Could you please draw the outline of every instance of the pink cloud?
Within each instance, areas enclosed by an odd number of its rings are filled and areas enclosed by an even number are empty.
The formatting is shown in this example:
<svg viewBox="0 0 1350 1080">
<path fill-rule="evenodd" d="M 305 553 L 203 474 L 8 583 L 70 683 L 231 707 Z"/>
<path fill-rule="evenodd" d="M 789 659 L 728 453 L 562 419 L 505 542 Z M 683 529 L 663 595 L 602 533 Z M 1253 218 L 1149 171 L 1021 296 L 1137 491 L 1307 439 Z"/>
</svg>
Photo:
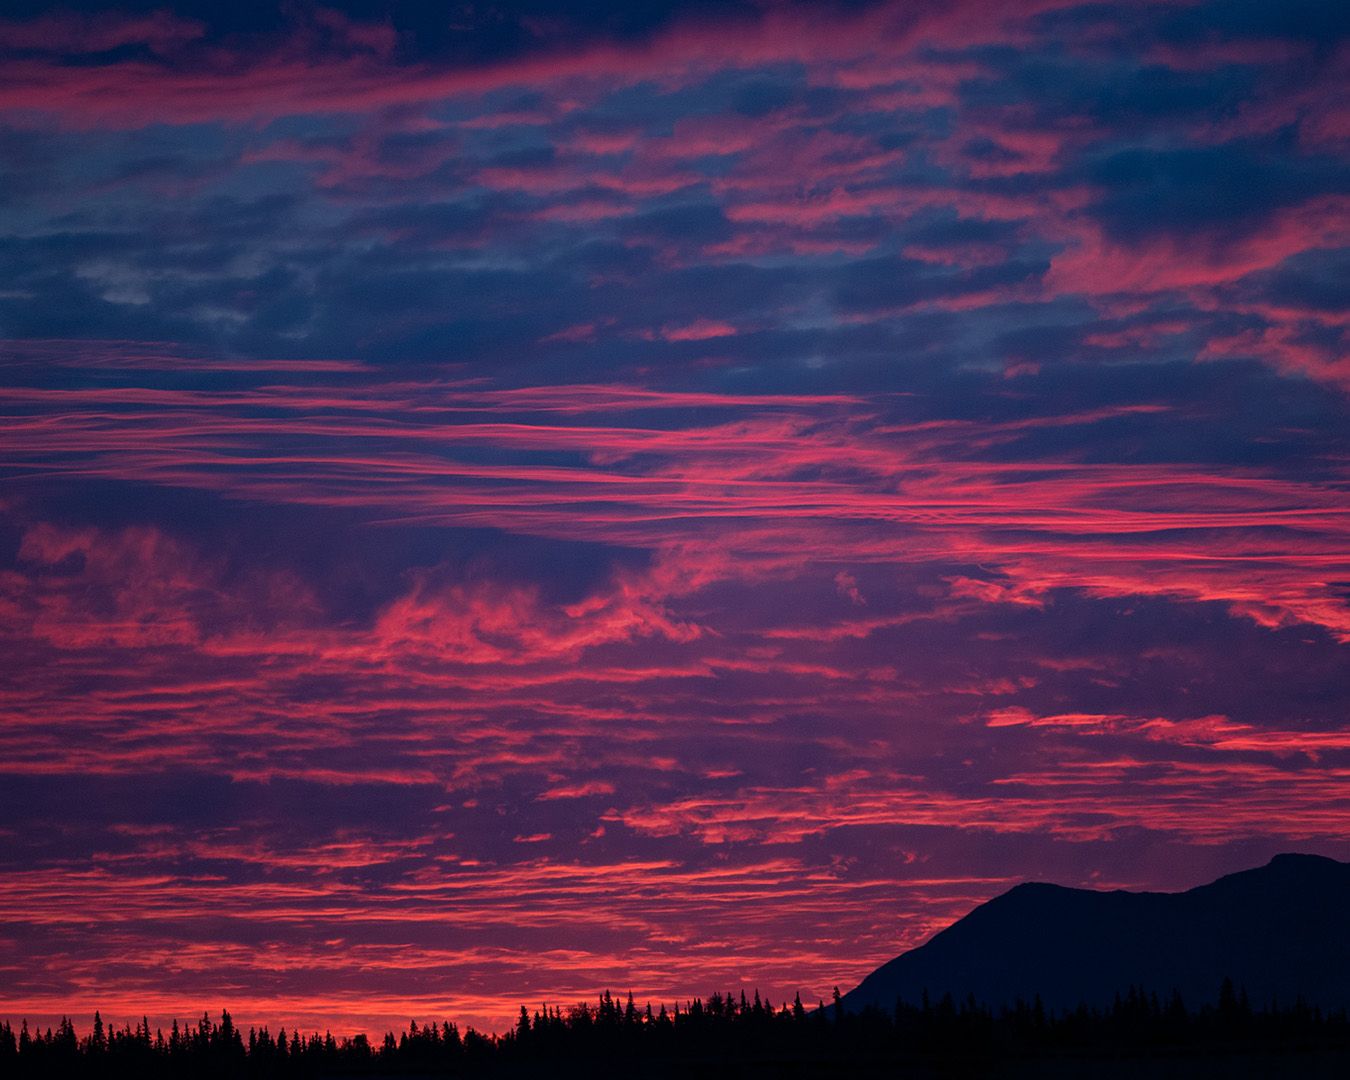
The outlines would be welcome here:
<svg viewBox="0 0 1350 1080">
<path fill-rule="evenodd" d="M 690 323 L 679 325 L 668 325 L 655 332 L 648 332 L 645 336 L 674 342 L 703 341 L 732 336 L 739 332 L 736 327 L 724 321 L 705 319 L 697 319 Z"/>
</svg>

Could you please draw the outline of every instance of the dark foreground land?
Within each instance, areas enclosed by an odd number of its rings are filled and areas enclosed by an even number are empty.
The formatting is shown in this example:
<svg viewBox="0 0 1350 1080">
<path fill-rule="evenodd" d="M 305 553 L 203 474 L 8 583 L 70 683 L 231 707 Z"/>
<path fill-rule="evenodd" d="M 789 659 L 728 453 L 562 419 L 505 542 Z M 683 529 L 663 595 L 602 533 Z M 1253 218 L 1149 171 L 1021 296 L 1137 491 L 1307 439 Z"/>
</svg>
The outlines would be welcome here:
<svg viewBox="0 0 1350 1080">
<path fill-rule="evenodd" d="M 0 1023 L 0 1077 L 166 1080 L 305 1080 L 323 1077 L 637 1077 L 652 1080 L 734 1077 L 911 1077 L 921 1080 L 966 1077 L 1028 1078 L 1350 1077 L 1350 1019 L 1295 1003 L 1253 1010 L 1241 992 L 1226 983 L 1216 1005 L 1192 1010 L 1176 994 L 1166 1001 L 1134 990 L 1107 1009 L 1049 1013 L 1035 1001 L 997 1012 L 951 1000 L 849 1014 L 825 1007 L 808 1012 L 799 1001 L 777 1009 L 759 999 L 717 995 L 669 1011 L 603 997 L 598 1004 L 522 1013 L 514 1029 L 489 1036 L 448 1023 L 416 1025 L 373 1045 L 364 1035 L 346 1038 L 261 1029 L 239 1030 L 226 1012 L 218 1023 L 205 1016 L 193 1026 L 151 1031 L 147 1023 L 108 1031 L 97 1014 L 92 1029 L 82 1036 L 69 1021 L 41 1033 Z"/>
</svg>

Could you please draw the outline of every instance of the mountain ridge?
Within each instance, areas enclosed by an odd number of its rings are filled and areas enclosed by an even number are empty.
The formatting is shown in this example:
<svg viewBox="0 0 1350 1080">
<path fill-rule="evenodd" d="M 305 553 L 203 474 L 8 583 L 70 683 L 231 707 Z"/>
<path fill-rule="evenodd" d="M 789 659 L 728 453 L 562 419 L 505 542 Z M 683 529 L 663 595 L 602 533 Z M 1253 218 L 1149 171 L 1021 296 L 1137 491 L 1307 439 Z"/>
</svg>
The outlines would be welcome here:
<svg viewBox="0 0 1350 1080">
<path fill-rule="evenodd" d="M 1229 874 L 1189 890 L 1174 893 L 1079 889 L 1046 882 L 1023 882 L 979 906 L 920 945 L 879 966 L 841 1000 L 846 1012 L 870 1007 L 893 1008 L 897 999 L 913 1004 L 947 994 L 996 1007 L 1039 997 L 1047 1008 L 1072 1009 L 1081 1004 L 1102 1007 L 1134 986 L 1166 997 L 1176 990 L 1190 1006 L 1215 1001 L 1224 978 L 1245 989 L 1254 1004 L 1299 999 L 1325 1009 L 1350 1008 L 1350 883 L 1350 864 L 1313 854 L 1282 853 L 1261 866 Z"/>
</svg>

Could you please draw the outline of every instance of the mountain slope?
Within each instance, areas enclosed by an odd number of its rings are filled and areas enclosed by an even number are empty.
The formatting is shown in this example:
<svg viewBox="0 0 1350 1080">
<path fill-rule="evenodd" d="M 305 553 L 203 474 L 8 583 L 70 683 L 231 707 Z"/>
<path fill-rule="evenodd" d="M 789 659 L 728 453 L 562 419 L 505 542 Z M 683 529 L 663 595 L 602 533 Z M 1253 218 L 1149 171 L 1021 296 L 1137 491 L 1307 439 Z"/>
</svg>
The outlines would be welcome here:
<svg viewBox="0 0 1350 1080">
<path fill-rule="evenodd" d="M 1325 1008 L 1350 1008 L 1350 864 L 1318 856 L 1285 854 L 1261 868 L 1240 872 L 1183 893 L 1099 892 L 1038 883 L 1022 884 L 981 906 L 922 945 L 882 965 L 843 998 L 844 1009 L 893 1008 L 897 998 L 916 1004 L 926 990 L 935 1001 L 947 992 L 996 1006 L 1039 994 L 1048 1008 L 1109 1004 L 1116 993 L 1135 985 L 1165 996 L 1178 989 L 1189 1005 L 1214 1000 L 1225 976 L 1246 989 L 1255 1005 L 1274 998 L 1287 1003 L 1299 996 Z"/>
</svg>

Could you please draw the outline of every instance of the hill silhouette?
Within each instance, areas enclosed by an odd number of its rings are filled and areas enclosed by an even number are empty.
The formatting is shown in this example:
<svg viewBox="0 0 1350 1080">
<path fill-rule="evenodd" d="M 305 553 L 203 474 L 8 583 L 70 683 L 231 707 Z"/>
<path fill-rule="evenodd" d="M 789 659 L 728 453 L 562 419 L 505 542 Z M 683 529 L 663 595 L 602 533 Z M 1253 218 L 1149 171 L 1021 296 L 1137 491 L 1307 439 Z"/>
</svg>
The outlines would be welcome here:
<svg viewBox="0 0 1350 1080">
<path fill-rule="evenodd" d="M 959 1002 L 971 996 L 993 1008 L 1039 997 L 1046 1008 L 1104 1007 L 1133 986 L 1165 996 L 1177 990 L 1190 1005 L 1214 1002 L 1225 978 L 1246 992 L 1254 1004 L 1303 1002 L 1326 1009 L 1350 1008 L 1350 864 L 1314 855 L 1282 854 L 1263 867 L 1235 873 L 1182 893 L 1095 891 L 1041 883 L 1024 883 L 984 904 L 920 946 L 882 965 L 842 998 L 842 1009 L 852 1013 L 870 1006 L 891 1010 L 898 999 L 910 1004 L 949 993 Z"/>
</svg>

